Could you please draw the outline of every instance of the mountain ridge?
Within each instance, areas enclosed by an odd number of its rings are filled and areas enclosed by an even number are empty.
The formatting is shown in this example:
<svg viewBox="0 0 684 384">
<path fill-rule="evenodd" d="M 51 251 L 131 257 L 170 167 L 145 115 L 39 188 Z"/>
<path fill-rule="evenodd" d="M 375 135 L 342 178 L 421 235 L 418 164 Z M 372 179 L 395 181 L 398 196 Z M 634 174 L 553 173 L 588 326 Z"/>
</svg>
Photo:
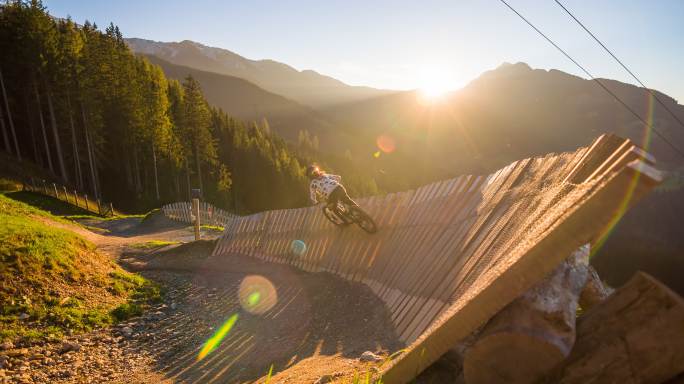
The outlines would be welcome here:
<svg viewBox="0 0 684 384">
<path fill-rule="evenodd" d="M 206 71 L 242 78 L 255 84 L 264 89 L 309 106 L 317 107 L 355 100 L 362 100 L 370 97 L 393 92 L 369 87 L 348 85 L 337 79 L 319 73 L 310 69 L 300 71 L 287 64 L 270 59 L 252 60 L 226 49 L 208 46 L 189 40 L 184 40 L 180 42 L 161 42 L 137 38 L 128 38 L 124 40 L 134 52 L 157 56 L 173 64 L 186 66 Z"/>
</svg>

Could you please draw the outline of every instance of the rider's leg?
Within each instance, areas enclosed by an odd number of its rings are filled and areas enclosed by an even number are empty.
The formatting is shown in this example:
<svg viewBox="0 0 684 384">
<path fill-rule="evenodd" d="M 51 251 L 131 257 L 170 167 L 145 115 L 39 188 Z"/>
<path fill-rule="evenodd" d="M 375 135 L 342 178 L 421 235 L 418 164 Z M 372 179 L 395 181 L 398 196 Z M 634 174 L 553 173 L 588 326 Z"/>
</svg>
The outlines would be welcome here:
<svg viewBox="0 0 684 384">
<path fill-rule="evenodd" d="M 331 193 L 328 198 L 328 203 L 332 208 L 333 212 L 341 219 L 346 222 L 348 222 L 348 219 L 346 219 L 344 214 L 339 210 L 338 202 L 342 202 L 348 204 L 348 200 L 350 200 L 346 193 L 345 189 L 341 186 L 337 186 Z"/>
<path fill-rule="evenodd" d="M 351 206 L 355 206 L 356 204 L 348 195 L 346 190 L 343 186 L 339 185 L 336 189 L 340 189 L 340 195 L 339 200 L 343 202 L 343 203 Z"/>
</svg>

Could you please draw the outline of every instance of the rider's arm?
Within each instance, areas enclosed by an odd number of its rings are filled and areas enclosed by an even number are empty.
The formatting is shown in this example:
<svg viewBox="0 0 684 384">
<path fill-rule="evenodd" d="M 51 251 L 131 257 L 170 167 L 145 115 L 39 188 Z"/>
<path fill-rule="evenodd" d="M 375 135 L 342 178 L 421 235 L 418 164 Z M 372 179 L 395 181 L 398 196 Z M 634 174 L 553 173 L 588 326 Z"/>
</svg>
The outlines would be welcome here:
<svg viewBox="0 0 684 384">
<path fill-rule="evenodd" d="M 341 180 L 341 176 L 337 175 L 335 175 L 329 174 L 328 176 L 334 180 L 338 182 L 342 181 Z"/>
</svg>

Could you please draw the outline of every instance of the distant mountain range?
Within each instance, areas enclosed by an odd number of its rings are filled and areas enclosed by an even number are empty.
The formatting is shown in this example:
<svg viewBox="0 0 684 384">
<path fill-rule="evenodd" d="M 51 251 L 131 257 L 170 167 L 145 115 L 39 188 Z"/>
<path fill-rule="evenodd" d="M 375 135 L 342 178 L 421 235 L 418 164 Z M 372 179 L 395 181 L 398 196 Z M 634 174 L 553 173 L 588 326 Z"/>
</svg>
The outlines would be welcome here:
<svg viewBox="0 0 684 384">
<path fill-rule="evenodd" d="M 268 91 L 281 95 L 305 105 L 316 107 L 347 102 L 357 101 L 393 92 L 367 87 L 351 86 L 333 78 L 323 75 L 311 70 L 298 71 L 290 66 L 273 60 L 250 60 L 226 49 L 209 47 L 199 43 L 187 40 L 179 42 L 159 42 L 136 38 L 130 38 L 125 41 L 133 51 L 138 53 L 156 56 L 173 64 L 185 66 L 205 71 L 242 78 L 247 80 Z"/>
</svg>

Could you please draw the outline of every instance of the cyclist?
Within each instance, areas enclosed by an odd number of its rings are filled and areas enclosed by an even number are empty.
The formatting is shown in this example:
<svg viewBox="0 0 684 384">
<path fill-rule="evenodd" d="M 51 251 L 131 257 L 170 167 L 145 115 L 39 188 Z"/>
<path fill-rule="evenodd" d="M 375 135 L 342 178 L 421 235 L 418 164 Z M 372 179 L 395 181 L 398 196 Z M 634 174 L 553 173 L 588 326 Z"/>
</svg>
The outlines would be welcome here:
<svg viewBox="0 0 684 384">
<path fill-rule="evenodd" d="M 341 183 L 341 176 L 337 175 L 328 174 L 323 171 L 317 166 L 312 164 L 308 166 L 306 171 L 310 181 L 310 196 L 312 203 L 317 204 L 324 199 L 328 204 L 332 206 L 336 213 L 339 215 L 337 204 L 339 202 L 352 206 L 357 205 L 348 195 L 346 190 Z"/>
</svg>

